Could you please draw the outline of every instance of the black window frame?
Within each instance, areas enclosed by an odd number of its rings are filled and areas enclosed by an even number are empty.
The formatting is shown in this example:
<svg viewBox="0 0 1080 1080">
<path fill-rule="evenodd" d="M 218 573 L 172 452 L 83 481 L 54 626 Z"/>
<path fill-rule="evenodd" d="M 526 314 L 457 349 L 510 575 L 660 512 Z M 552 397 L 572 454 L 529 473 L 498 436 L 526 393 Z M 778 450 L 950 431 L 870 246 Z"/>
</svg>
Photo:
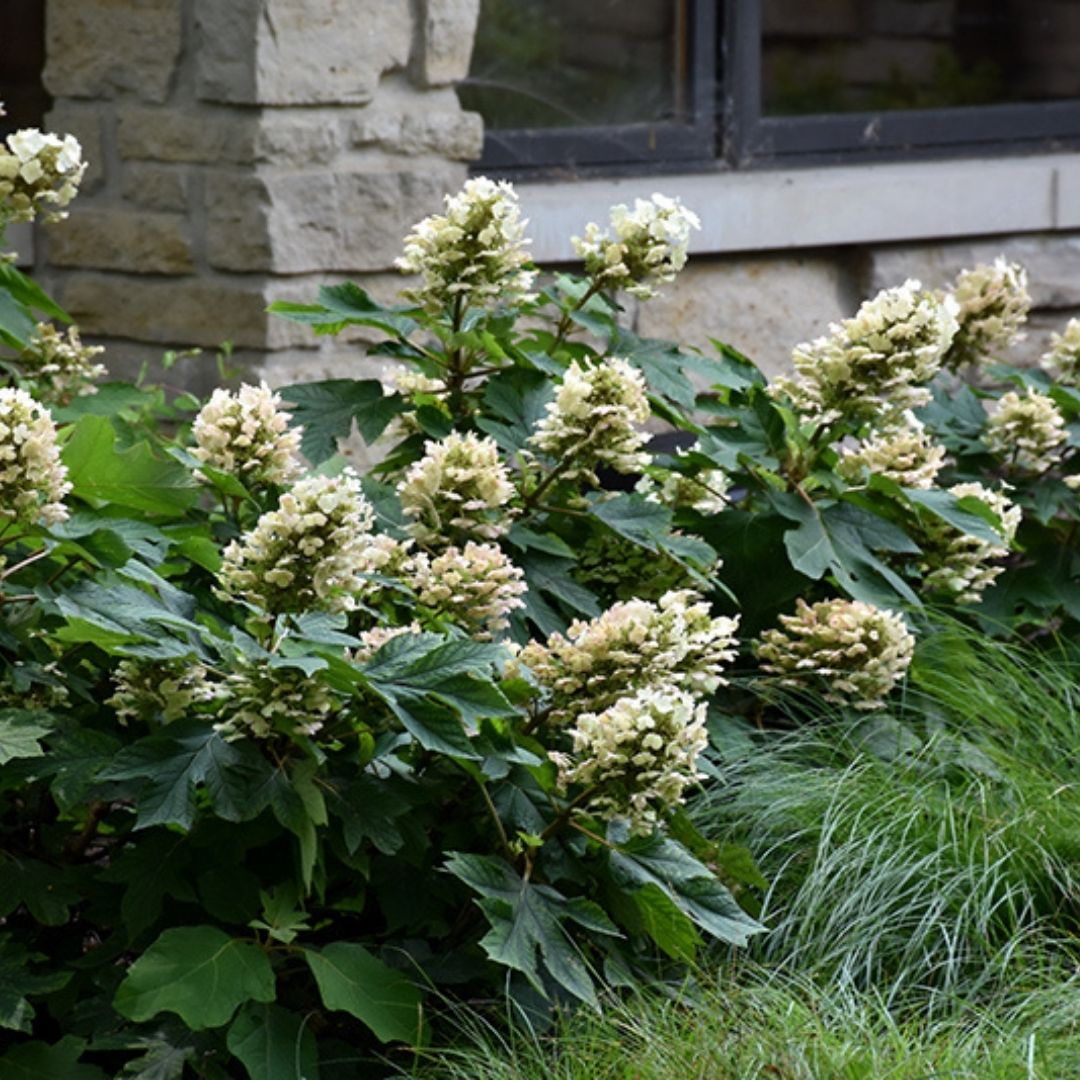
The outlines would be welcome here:
<svg viewBox="0 0 1080 1080">
<path fill-rule="evenodd" d="M 486 131 L 482 155 L 473 170 L 518 178 L 659 173 L 677 168 L 683 171 L 768 168 L 787 165 L 877 161 L 1049 151 L 1080 147 L 1080 98 L 1052 102 L 773 117 L 762 114 L 762 0 L 683 0 L 687 13 L 690 123 L 653 123 L 582 128 Z"/>
<path fill-rule="evenodd" d="M 717 47 L 719 25 L 718 0 L 677 0 L 680 17 L 685 21 L 687 78 L 687 122 L 655 122 L 572 128 L 485 131 L 483 153 L 477 167 L 482 171 L 545 172 L 562 168 L 609 171 L 613 167 L 638 167 L 637 171 L 674 164 L 706 163 L 715 160 L 716 137 Z"/>
<path fill-rule="evenodd" d="M 1062 149 L 1080 145 L 1080 98 L 1057 101 L 954 107 L 768 117 L 762 114 L 762 0 L 726 0 L 722 42 L 726 109 L 724 120 L 723 157 L 729 166 L 743 168 L 802 162 L 807 164 L 851 160 L 913 159 L 922 156 L 962 156 L 988 152 L 999 153 Z"/>
</svg>

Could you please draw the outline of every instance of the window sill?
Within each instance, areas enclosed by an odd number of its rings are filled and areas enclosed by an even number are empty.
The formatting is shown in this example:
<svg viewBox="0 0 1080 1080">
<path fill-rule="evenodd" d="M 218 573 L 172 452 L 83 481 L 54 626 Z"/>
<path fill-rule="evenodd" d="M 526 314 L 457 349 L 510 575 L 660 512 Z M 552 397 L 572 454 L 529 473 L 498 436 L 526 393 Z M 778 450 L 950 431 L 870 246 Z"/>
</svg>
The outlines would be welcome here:
<svg viewBox="0 0 1080 1080">
<path fill-rule="evenodd" d="M 533 240 L 531 255 L 539 264 L 576 260 L 569 237 L 581 234 L 587 221 L 606 223 L 610 206 L 659 191 L 678 197 L 700 216 L 703 229 L 692 236 L 691 254 L 716 254 L 1075 229 L 1080 228 L 1080 152 L 1019 157 L 821 167 L 768 171 L 727 172 L 555 182 L 528 181 L 516 185 Z"/>
</svg>

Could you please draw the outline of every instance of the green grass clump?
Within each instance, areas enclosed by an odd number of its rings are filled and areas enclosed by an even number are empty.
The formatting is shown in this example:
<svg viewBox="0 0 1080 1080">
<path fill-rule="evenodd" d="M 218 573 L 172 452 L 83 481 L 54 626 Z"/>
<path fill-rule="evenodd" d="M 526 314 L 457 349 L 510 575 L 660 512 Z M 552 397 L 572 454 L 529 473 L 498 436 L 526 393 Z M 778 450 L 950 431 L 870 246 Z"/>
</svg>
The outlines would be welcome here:
<svg viewBox="0 0 1080 1080">
<path fill-rule="evenodd" d="M 431 1080 L 816 1080 L 926 1080 L 930 1077 L 981 1080 L 1053 1080 L 1080 1075 L 1080 986 L 1066 982 L 1024 1008 L 988 1013 L 961 1009 L 946 1019 L 899 1018 L 877 994 L 851 992 L 752 967 L 730 973 L 689 1000 L 637 998 L 609 1003 L 601 1017 L 585 1010 L 568 1017 L 548 1036 L 512 1034 L 481 1024 L 475 1016 L 463 1023 L 464 1046 L 436 1051 L 428 1065 L 411 1075 Z"/>
<path fill-rule="evenodd" d="M 726 737 L 719 775 L 693 808 L 700 827 L 719 841 L 747 844 L 771 886 L 761 900 L 768 929 L 735 964 L 723 955 L 692 998 L 613 1000 L 601 1017 L 585 1012 L 562 1018 L 551 1036 L 509 1034 L 469 1013 L 462 1047 L 441 1052 L 424 1075 L 450 1080 L 703 1080 L 962 1077 L 1049 1080 L 1080 1075 L 1080 663 L 1073 653 L 987 639 L 949 621 L 924 634 L 905 692 L 885 713 L 855 717 L 815 704 L 811 723 L 802 701 L 789 731 Z"/>
</svg>

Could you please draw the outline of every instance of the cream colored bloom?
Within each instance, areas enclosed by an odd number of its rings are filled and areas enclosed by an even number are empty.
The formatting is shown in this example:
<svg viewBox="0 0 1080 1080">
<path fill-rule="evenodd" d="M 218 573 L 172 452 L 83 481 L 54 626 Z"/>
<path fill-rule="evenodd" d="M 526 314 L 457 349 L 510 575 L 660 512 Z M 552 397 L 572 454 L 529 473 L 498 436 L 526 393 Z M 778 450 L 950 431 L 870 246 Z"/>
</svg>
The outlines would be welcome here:
<svg viewBox="0 0 1080 1080">
<path fill-rule="evenodd" d="M 0 146 L 0 221 L 32 222 L 41 212 L 44 222 L 51 223 L 66 218 L 64 208 L 74 199 L 87 165 L 82 160 L 80 143 L 70 134 L 63 138 L 34 129 L 24 129 L 7 136 L 6 147 Z"/>
<path fill-rule="evenodd" d="M 468 180 L 459 194 L 446 197 L 446 213 L 422 219 L 405 240 L 404 253 L 395 264 L 404 273 L 421 275 L 420 285 L 403 293 L 432 312 L 438 312 L 459 300 L 475 306 L 492 307 L 500 303 L 512 304 L 532 298 L 529 293 L 536 271 L 529 268 L 528 241 L 516 194 L 508 182 L 478 177 Z"/>
<path fill-rule="evenodd" d="M 1027 289 L 1027 275 L 1024 268 L 999 256 L 991 266 L 979 265 L 958 275 L 951 294 L 957 303 L 959 328 L 943 361 L 944 366 L 952 370 L 981 361 L 1002 351 L 1023 338 L 1021 330 L 1031 306 L 1031 299 Z"/>
<path fill-rule="evenodd" d="M 674 509 L 687 508 L 704 515 L 720 514 L 727 506 L 727 493 L 731 484 L 730 478 L 723 470 L 709 469 L 686 473 L 667 470 L 658 481 L 654 474 L 643 477 L 635 486 L 635 490 L 649 500 L 666 505 Z"/>
<path fill-rule="evenodd" d="M 1003 571 L 1003 567 L 993 564 L 1007 555 L 1022 518 L 1021 508 L 1013 504 L 1003 492 L 989 489 L 978 483 L 963 483 L 950 487 L 949 492 L 958 498 L 971 497 L 983 502 L 997 517 L 1000 523 L 996 530 L 1001 535 L 1001 543 L 995 543 L 963 532 L 941 521 L 929 522 L 919 540 L 923 554 L 920 569 L 924 576 L 921 585 L 922 591 L 949 593 L 959 603 L 979 603 L 983 593 Z"/>
<path fill-rule="evenodd" d="M 414 621 L 406 625 L 392 627 L 388 626 L 378 626 L 362 631 L 358 636 L 361 643 L 351 654 L 351 658 L 354 663 L 361 665 L 367 663 L 378 650 L 389 641 L 401 636 L 418 634 L 423 631 L 419 624 Z"/>
<path fill-rule="evenodd" d="M 1080 386 L 1080 319 L 1074 318 L 1069 320 L 1062 333 L 1053 333 L 1051 340 L 1051 347 L 1041 358 L 1042 367 L 1052 373 L 1057 380 L 1065 385 L 1073 387 Z"/>
<path fill-rule="evenodd" d="M 656 604 L 639 599 L 618 603 L 593 620 L 572 622 L 565 635 L 555 633 L 543 644 L 532 640 L 517 654 L 517 662 L 527 667 L 550 696 L 550 719 L 557 724 L 566 724 L 582 712 L 602 712 L 621 697 L 643 688 L 669 686 L 698 695 L 710 695 L 722 682 L 721 669 L 734 658 L 738 619 L 711 616 L 708 603 L 690 589 L 665 593 Z"/>
<path fill-rule="evenodd" d="M 1066 420 L 1053 400 L 1029 387 L 1023 397 L 1013 390 L 1005 394 L 998 400 L 996 408 L 987 423 L 985 442 L 990 451 L 1009 463 L 1032 472 L 1043 472 L 1059 464 L 1061 450 L 1067 439 Z"/>
<path fill-rule="evenodd" d="M 862 305 L 855 317 L 830 326 L 830 335 L 796 346 L 792 356 L 797 378 L 779 378 L 769 388 L 774 396 L 786 395 L 804 418 L 828 425 L 842 418 L 856 423 L 869 422 L 882 425 L 907 410 L 920 407 L 930 400 L 930 391 L 924 387 L 937 372 L 957 330 L 954 300 L 923 290 L 918 280 L 908 280 L 901 286 L 883 291 Z"/>
<path fill-rule="evenodd" d="M 913 655 L 915 640 L 899 615 L 860 601 L 833 599 L 810 605 L 800 598 L 795 614 L 780 616 L 781 627 L 766 631 L 754 649 L 764 671 L 778 676 L 782 686 L 820 690 L 826 700 L 864 710 L 883 708 L 887 695 L 903 679 Z"/>
<path fill-rule="evenodd" d="M 298 456 L 302 430 L 288 427 L 291 414 L 282 410 L 280 397 L 263 382 L 259 386 L 243 385 L 234 393 L 222 388 L 216 389 L 195 419 L 192 430 L 197 446 L 191 452 L 204 464 L 234 476 L 249 486 L 266 485 L 283 486 L 300 474 L 301 468 Z"/>
<path fill-rule="evenodd" d="M 54 525 L 67 519 L 68 512 L 62 501 L 72 486 L 67 480 L 67 469 L 61 462 L 56 440 L 56 430 L 50 412 L 22 389 L 0 389 L 0 528 L 5 523 Z"/>
<path fill-rule="evenodd" d="M 469 539 L 493 541 L 508 531 L 512 515 L 507 505 L 516 493 L 496 443 L 490 438 L 456 432 L 441 441 L 427 441 L 423 458 L 412 464 L 397 489 L 404 513 L 413 519 L 408 528 L 411 535 L 421 543 L 433 547 L 443 547 Z"/>
<path fill-rule="evenodd" d="M 584 238 L 572 237 L 572 243 L 578 256 L 583 259 L 586 274 L 597 282 L 619 288 L 642 299 L 648 299 L 656 295 L 656 286 L 671 282 L 686 263 L 691 230 L 700 228 L 700 221 L 694 213 L 681 205 L 679 201 L 657 193 L 649 200 L 636 199 L 632 212 L 625 204 L 613 207 L 610 214 L 611 234 L 594 223 L 587 224 Z"/>
<path fill-rule="evenodd" d="M 927 489 L 933 487 L 938 474 L 945 464 L 946 452 L 943 446 L 935 443 L 923 425 L 910 413 L 906 413 L 897 424 L 872 433 L 854 446 L 843 448 L 836 468 L 838 473 L 851 483 L 860 483 L 875 475 L 885 477 L 906 488 Z"/>
<path fill-rule="evenodd" d="M 434 557 L 425 552 L 418 553 L 405 566 L 404 577 L 414 590 L 421 605 L 447 617 L 478 639 L 488 639 L 509 625 L 509 616 L 514 610 L 524 607 L 522 596 L 527 590 L 522 571 L 511 562 L 498 546 L 468 541 L 463 548 L 451 547 Z"/>
<path fill-rule="evenodd" d="M 278 736 L 316 736 L 340 709 L 340 703 L 316 674 L 310 676 L 297 667 L 272 666 L 266 661 L 235 660 L 231 673 L 216 687 L 216 698 L 220 703 L 214 728 L 225 739 L 232 740 L 248 736 L 263 740 Z"/>
<path fill-rule="evenodd" d="M 662 819 L 684 801 L 686 788 L 700 778 L 696 760 L 707 744 L 705 703 L 696 704 L 691 694 L 675 687 L 659 686 L 621 697 L 601 713 L 580 713 L 569 731 L 573 751 L 550 753 L 558 768 L 558 783 L 564 794 L 572 785 L 595 790 L 587 800 L 584 809 L 606 819 L 627 818 L 634 833 L 649 834 Z"/>
<path fill-rule="evenodd" d="M 39 322 L 27 346 L 19 355 L 18 366 L 22 375 L 34 384 L 35 396 L 40 400 L 52 402 L 65 403 L 73 397 L 96 393 L 93 381 L 107 374 L 105 366 L 94 362 L 94 358 L 106 351 L 101 346 L 83 346 L 76 326 L 69 326 L 63 335 L 51 324 Z"/>
<path fill-rule="evenodd" d="M 158 660 L 126 659 L 120 661 L 113 675 L 115 693 L 104 703 L 114 709 L 120 724 L 130 721 L 152 722 L 157 721 L 168 723 L 184 716 L 198 703 L 213 700 L 215 690 L 209 681 L 206 667 L 190 660 Z"/>
<path fill-rule="evenodd" d="M 598 484 L 595 469 L 606 466 L 620 473 L 640 472 L 652 459 L 643 449 L 648 435 L 636 427 L 649 419 L 650 411 L 643 375 L 623 359 L 608 358 L 595 367 L 583 368 L 575 360 L 567 370 L 553 400 L 546 405 L 546 413 L 528 442 L 557 463 L 572 463 L 561 473 L 568 481 L 579 477 Z"/>
<path fill-rule="evenodd" d="M 227 547 L 218 577 L 223 596 L 244 599 L 267 615 L 312 610 L 353 611 L 366 587 L 364 575 L 372 571 L 372 549 L 375 545 L 371 535 L 374 513 L 361 491 L 359 478 L 348 468 L 337 476 L 309 476 L 282 495 L 278 509 L 262 514 L 253 530 Z"/>
</svg>

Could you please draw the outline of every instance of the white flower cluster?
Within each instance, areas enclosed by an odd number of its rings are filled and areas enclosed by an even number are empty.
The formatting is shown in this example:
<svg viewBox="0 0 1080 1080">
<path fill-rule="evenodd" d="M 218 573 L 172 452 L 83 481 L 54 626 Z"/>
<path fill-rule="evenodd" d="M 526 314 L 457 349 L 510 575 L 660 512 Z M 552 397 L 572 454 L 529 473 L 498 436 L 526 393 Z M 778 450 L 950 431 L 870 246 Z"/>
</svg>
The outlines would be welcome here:
<svg viewBox="0 0 1080 1080">
<path fill-rule="evenodd" d="M 362 493 L 358 476 L 349 468 L 337 476 L 309 476 L 282 495 L 278 508 L 261 515 L 252 531 L 227 546 L 219 575 L 222 596 L 243 598 L 269 615 L 317 609 L 335 611 L 354 610 L 365 587 L 364 574 L 371 571 L 373 510 Z"/>
<path fill-rule="evenodd" d="M 83 346 L 76 326 L 70 326 L 63 335 L 50 323 L 38 323 L 26 348 L 20 353 L 18 363 L 21 373 L 34 383 L 37 397 L 42 400 L 66 403 L 71 397 L 96 393 L 93 381 L 107 374 L 105 366 L 94 362 L 94 358 L 106 351 L 101 346 Z"/>
<path fill-rule="evenodd" d="M 478 639 L 486 640 L 509 625 L 508 617 L 513 610 L 524 607 L 522 596 L 527 590 L 522 571 L 512 563 L 497 545 L 468 542 L 461 548 L 453 546 L 433 557 L 422 551 L 405 563 L 404 578 L 414 590 L 421 605 L 447 617 Z"/>
<path fill-rule="evenodd" d="M 657 285 L 671 282 L 686 263 L 691 230 L 701 228 L 696 214 L 681 205 L 679 200 L 655 193 L 650 200 L 636 199 L 633 212 L 625 205 L 616 205 L 610 211 L 611 235 L 594 223 L 587 224 L 584 238 L 572 237 L 575 252 L 583 259 L 586 274 L 596 282 L 621 288 L 642 300 L 655 296 Z"/>
<path fill-rule="evenodd" d="M 529 267 L 528 244 L 516 194 L 509 182 L 494 182 L 482 176 L 468 180 L 459 194 L 446 197 L 446 214 L 425 217 L 405 240 L 404 252 L 395 265 L 404 273 L 421 275 L 422 281 L 415 289 L 405 290 L 403 294 L 436 314 L 457 300 L 484 307 L 527 301 L 536 272 Z"/>
<path fill-rule="evenodd" d="M 144 660 L 126 659 L 120 661 L 112 677 L 117 692 L 104 703 L 114 709 L 120 724 L 130 721 L 157 722 L 169 723 L 184 716 L 195 704 L 212 700 L 215 690 L 209 681 L 206 666 L 187 660 Z"/>
<path fill-rule="evenodd" d="M 310 676 L 297 667 L 273 666 L 265 662 L 237 660 L 223 682 L 218 684 L 217 699 L 220 703 L 218 714 L 221 719 L 213 726 L 227 741 L 249 736 L 259 739 L 269 739 L 276 735 L 309 737 L 317 734 L 339 709 L 339 702 L 317 676 Z"/>
<path fill-rule="evenodd" d="M 532 672 L 540 686 L 550 694 L 550 720 L 561 726 L 583 712 L 602 713 L 619 698 L 645 687 L 669 686 L 696 695 L 709 695 L 722 683 L 721 668 L 733 659 L 737 619 L 711 616 L 708 603 L 690 589 L 666 592 L 657 603 L 636 599 L 616 604 L 591 621 L 573 621 L 565 635 L 554 633 L 544 645 L 533 640 L 519 651 L 517 660 Z"/>
<path fill-rule="evenodd" d="M 621 697 L 601 713 L 581 713 L 570 730 L 572 753 L 552 752 L 551 757 L 558 767 L 558 783 L 563 792 L 571 785 L 598 789 L 588 802 L 589 810 L 603 818 L 628 818 L 633 833 L 648 834 L 655 828 L 664 812 L 674 810 L 683 800 L 686 788 L 701 777 L 695 762 L 707 743 L 705 703 L 696 704 L 692 694 L 670 687 L 642 688 L 632 695 Z"/>
<path fill-rule="evenodd" d="M 1069 320 L 1062 333 L 1054 333 L 1051 338 L 1050 348 L 1041 358 L 1042 367 L 1054 374 L 1057 381 L 1071 387 L 1080 386 L 1080 319 L 1074 318 Z"/>
<path fill-rule="evenodd" d="M 86 168 L 79 141 L 69 134 L 63 138 L 34 129 L 24 129 L 7 136 L 6 147 L 0 146 L 0 221 L 31 222 L 43 210 L 45 222 L 55 222 L 67 217 L 64 208 L 74 199 Z"/>
<path fill-rule="evenodd" d="M 575 359 L 568 368 L 554 399 L 546 405 L 546 414 L 530 437 L 529 443 L 558 463 L 568 462 L 561 475 L 568 480 L 581 478 L 597 484 L 596 467 L 607 466 L 620 473 L 640 472 L 652 459 L 642 448 L 649 436 L 634 426 L 648 420 L 650 412 L 643 375 L 624 360 L 610 357 L 594 367 L 582 368 Z"/>
<path fill-rule="evenodd" d="M 951 294 L 957 304 L 959 329 L 943 362 L 945 367 L 955 370 L 969 364 L 974 364 L 1022 339 L 1021 327 L 1025 323 L 1032 301 L 1027 290 L 1027 276 L 1024 268 L 999 256 L 992 265 L 978 265 L 974 269 L 961 271 L 955 282 Z"/>
<path fill-rule="evenodd" d="M 945 464 L 946 454 L 945 448 L 935 443 L 923 425 L 908 411 L 898 423 L 874 432 L 854 446 L 843 448 L 836 467 L 839 474 L 852 483 L 859 483 L 874 475 L 885 477 L 906 488 L 927 489 L 933 487 L 938 474 Z"/>
<path fill-rule="evenodd" d="M 862 711 L 883 708 L 887 694 L 903 679 L 913 655 L 915 640 L 900 616 L 867 603 L 843 599 L 829 600 L 810 605 L 800 598 L 795 614 L 779 616 L 782 627 L 766 631 L 754 649 L 764 671 L 779 676 L 780 685 L 821 691 L 824 699 L 839 704 L 849 704 Z"/>
<path fill-rule="evenodd" d="M 508 530 L 511 516 L 507 505 L 516 492 L 495 442 L 489 438 L 480 438 L 471 432 L 464 435 L 455 432 L 443 440 L 426 442 L 424 456 L 412 464 L 397 489 L 404 513 L 413 519 L 407 530 L 419 543 L 440 547 L 468 539 L 495 540 Z"/>
<path fill-rule="evenodd" d="M 652 476 L 644 476 L 634 488 L 648 500 L 661 503 L 674 509 L 683 508 L 692 509 L 703 515 L 719 514 L 728 506 L 726 497 L 731 485 L 730 477 L 721 469 L 705 469 L 690 474 L 668 470 L 659 481 Z"/>
<path fill-rule="evenodd" d="M 56 441 L 56 429 L 50 413 L 22 389 L 0 389 L 0 522 L 34 525 L 40 521 L 50 526 L 66 520 L 68 512 L 62 501 L 72 485 L 66 480 L 68 469 L 61 463 Z"/>
<path fill-rule="evenodd" d="M 787 395 L 802 416 L 826 425 L 843 418 L 853 421 L 884 423 L 890 418 L 928 403 L 931 393 L 924 387 L 936 374 L 956 332 L 955 301 L 923 290 L 919 282 L 912 279 L 863 303 L 855 317 L 830 326 L 830 335 L 796 346 L 792 359 L 798 377 L 777 379 L 769 388 L 774 396 Z"/>
<path fill-rule="evenodd" d="M 250 486 L 263 485 L 281 486 L 290 482 L 300 473 L 301 467 L 297 456 L 302 431 L 288 427 L 291 414 L 280 409 L 281 399 L 264 382 L 257 386 L 244 384 L 235 394 L 223 388 L 216 389 L 195 419 L 192 429 L 196 444 L 192 454 L 205 464 L 235 477 Z"/>
<path fill-rule="evenodd" d="M 920 569 L 923 574 L 922 589 L 928 592 L 943 592 L 951 594 L 958 603 L 980 603 L 983 593 L 1003 571 L 1003 567 L 991 564 L 1007 555 L 1022 518 L 1022 510 L 1013 504 L 1003 492 L 991 490 L 976 482 L 953 485 L 948 491 L 957 498 L 972 497 L 986 505 L 999 518 L 1001 543 L 994 543 L 940 522 L 929 524 L 920 540 L 923 556 Z"/>
<path fill-rule="evenodd" d="M 987 422 L 985 441 L 991 452 L 1017 467 L 1034 472 L 1044 472 L 1060 462 L 1060 451 L 1067 438 L 1065 418 L 1053 400 L 1029 387 L 1023 397 L 1011 390 L 998 400 L 996 409 Z"/>
<path fill-rule="evenodd" d="M 383 371 L 382 382 L 389 392 L 397 392 L 407 396 L 418 394 L 437 395 L 446 392 L 446 384 L 444 379 L 427 376 L 423 373 L 411 369 L 398 367 Z"/>
<path fill-rule="evenodd" d="M 414 621 L 408 624 L 399 626 L 377 626 L 360 632 L 358 636 L 360 643 L 352 652 L 349 658 L 356 664 L 361 665 L 367 663 L 378 650 L 389 641 L 403 635 L 412 635 L 421 633 L 422 629 L 418 623 Z"/>
</svg>

